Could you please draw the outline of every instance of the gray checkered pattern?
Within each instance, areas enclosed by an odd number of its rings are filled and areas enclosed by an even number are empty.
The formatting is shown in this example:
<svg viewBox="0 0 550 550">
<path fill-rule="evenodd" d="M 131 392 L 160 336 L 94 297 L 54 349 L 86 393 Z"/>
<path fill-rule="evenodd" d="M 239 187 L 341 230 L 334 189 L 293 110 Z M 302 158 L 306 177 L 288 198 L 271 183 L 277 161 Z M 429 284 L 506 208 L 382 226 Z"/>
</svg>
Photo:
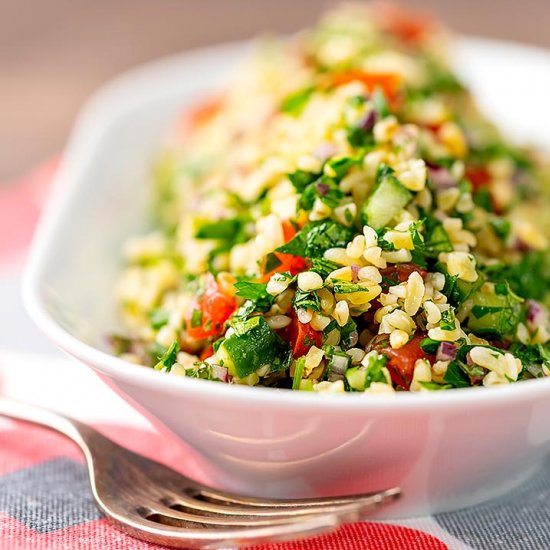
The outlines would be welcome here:
<svg viewBox="0 0 550 550">
<path fill-rule="evenodd" d="M 54 531 L 93 520 L 100 517 L 92 499 L 85 466 L 67 458 L 58 458 L 0 477 L 0 510 L 34 530 L 43 533 Z"/>
</svg>

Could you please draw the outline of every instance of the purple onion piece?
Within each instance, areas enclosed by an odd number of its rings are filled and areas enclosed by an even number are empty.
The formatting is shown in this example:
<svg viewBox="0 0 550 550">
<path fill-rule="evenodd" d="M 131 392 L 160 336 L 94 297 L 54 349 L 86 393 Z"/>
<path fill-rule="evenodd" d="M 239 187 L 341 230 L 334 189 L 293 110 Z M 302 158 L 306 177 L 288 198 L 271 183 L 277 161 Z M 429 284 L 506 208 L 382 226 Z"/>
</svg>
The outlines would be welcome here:
<svg viewBox="0 0 550 550">
<path fill-rule="evenodd" d="M 545 311 L 541 304 L 533 300 L 529 300 L 528 305 L 527 320 L 531 323 L 536 325 L 544 323 L 546 315 Z"/>
<path fill-rule="evenodd" d="M 448 169 L 438 166 L 429 166 L 428 169 L 429 178 L 437 189 L 447 189 L 453 187 L 457 185 L 457 183 Z"/>
<path fill-rule="evenodd" d="M 328 192 L 330 188 L 327 184 L 321 183 L 317 183 L 316 186 L 318 192 L 320 196 L 325 196 Z"/>
<path fill-rule="evenodd" d="M 358 281 L 358 275 L 360 268 L 360 266 L 356 264 L 352 264 L 351 266 L 352 276 L 352 282 L 357 283 Z"/>
<path fill-rule="evenodd" d="M 456 356 L 457 352 L 457 347 L 455 344 L 448 342 L 441 342 L 438 348 L 436 358 L 437 361 L 449 361 L 453 360 Z"/>
<path fill-rule="evenodd" d="M 226 367 L 222 367 L 218 365 L 212 365 L 211 369 L 212 375 L 213 377 L 218 379 L 225 383 L 229 382 L 228 381 L 228 370 Z"/>
<path fill-rule="evenodd" d="M 376 112 L 373 110 L 364 115 L 360 120 L 357 125 L 358 128 L 362 130 L 367 132 L 372 130 L 375 124 L 376 120 Z"/>
<path fill-rule="evenodd" d="M 331 361 L 331 366 L 329 378 L 329 381 L 333 382 L 344 378 L 345 373 L 349 365 L 349 359 L 345 357 L 334 355 Z"/>
<path fill-rule="evenodd" d="M 468 366 L 472 366 L 474 363 L 471 357 L 470 352 L 468 352 L 466 356 L 466 362 Z"/>
<path fill-rule="evenodd" d="M 316 148 L 313 153 L 319 160 L 324 161 L 336 155 L 337 154 L 337 150 L 335 146 L 329 143 L 323 143 Z"/>
<path fill-rule="evenodd" d="M 512 244 L 511 247 L 512 250 L 517 252 L 521 252 L 523 253 L 531 251 L 531 247 L 526 243 L 517 237 Z"/>
</svg>

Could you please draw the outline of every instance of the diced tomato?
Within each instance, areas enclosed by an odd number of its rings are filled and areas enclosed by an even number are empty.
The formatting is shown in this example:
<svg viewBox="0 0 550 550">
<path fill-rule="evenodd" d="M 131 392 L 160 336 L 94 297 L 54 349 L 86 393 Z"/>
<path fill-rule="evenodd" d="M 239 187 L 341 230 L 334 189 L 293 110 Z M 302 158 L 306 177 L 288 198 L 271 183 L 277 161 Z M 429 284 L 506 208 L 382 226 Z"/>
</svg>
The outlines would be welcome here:
<svg viewBox="0 0 550 550">
<path fill-rule="evenodd" d="M 214 277 L 210 273 L 206 277 L 206 288 L 203 294 L 198 296 L 194 296 L 191 302 L 186 316 L 187 332 L 190 337 L 196 339 L 203 339 L 219 335 L 222 331 L 225 323 L 234 312 L 237 306 L 235 298 L 222 292 Z"/>
<path fill-rule="evenodd" d="M 183 131 L 192 131 L 210 120 L 214 115 L 218 113 L 222 106 L 224 99 L 220 94 L 219 96 L 213 96 L 205 99 L 196 104 L 193 108 L 182 113 L 181 124 Z"/>
<path fill-rule="evenodd" d="M 398 349 L 394 349 L 390 346 L 388 337 L 384 335 L 379 336 L 371 343 L 371 347 L 388 358 L 387 367 L 391 376 L 393 383 L 406 389 L 409 389 L 413 377 L 415 362 L 419 359 L 431 358 L 420 347 L 421 341 L 427 336 L 423 335 L 416 335 L 404 346 Z"/>
<path fill-rule="evenodd" d="M 490 192 L 492 177 L 486 168 L 482 166 L 470 166 L 466 168 L 466 178 L 471 182 L 474 192 L 481 190 L 489 191 L 489 196 L 492 207 L 495 213 L 500 214 L 504 212 L 509 205 L 509 204 L 497 200 L 497 196 Z"/>
<path fill-rule="evenodd" d="M 301 323 L 298 319 L 294 311 L 292 313 L 288 314 L 292 319 L 290 324 L 279 332 L 279 335 L 286 341 L 290 343 L 294 358 L 297 358 L 307 354 L 308 350 L 314 345 L 320 348 L 322 345 L 322 332 L 313 329 L 309 323 Z"/>
<path fill-rule="evenodd" d="M 475 190 L 482 188 L 487 187 L 491 180 L 491 177 L 488 171 L 485 167 L 479 167 L 471 166 L 466 169 L 466 177 L 472 184 Z"/>
<path fill-rule="evenodd" d="M 290 272 L 293 276 L 304 270 L 306 266 L 306 262 L 304 258 L 294 255 L 274 252 L 275 255 L 281 264 L 266 273 L 261 278 L 261 282 L 268 282 L 271 276 L 275 273 L 279 273 Z M 282 222 L 285 243 L 291 240 L 296 233 L 296 229 L 287 219 Z"/>
<path fill-rule="evenodd" d="M 331 82 L 333 86 L 339 86 L 347 84 L 354 81 L 361 81 L 371 92 L 378 88 L 382 90 L 387 100 L 391 102 L 395 101 L 397 97 L 400 81 L 400 76 L 394 73 L 380 72 L 370 72 L 357 69 L 352 69 L 331 75 Z"/>
<path fill-rule="evenodd" d="M 411 274 L 411 273 L 416 272 L 420 274 L 423 279 L 427 276 L 427 272 L 416 265 L 411 263 L 404 263 L 387 267 L 380 270 L 380 272 L 383 278 L 382 286 L 386 291 L 390 281 L 395 281 L 396 284 L 406 282 Z"/>
<path fill-rule="evenodd" d="M 293 224 L 288 220 L 283 220 L 282 222 L 283 234 L 285 242 L 285 243 L 288 242 L 296 235 L 297 231 Z"/>
<path fill-rule="evenodd" d="M 212 346 L 209 346 L 203 350 L 200 354 L 200 359 L 201 361 L 205 361 L 205 360 L 213 355 L 214 351 Z"/>
<path fill-rule="evenodd" d="M 419 46 L 426 40 L 430 33 L 435 27 L 433 18 L 428 15 L 423 13 L 419 14 L 410 12 L 396 5 L 389 2 L 379 2 L 373 5 L 373 9 L 374 16 L 382 29 L 391 34 L 406 44 L 413 46 Z"/>
</svg>

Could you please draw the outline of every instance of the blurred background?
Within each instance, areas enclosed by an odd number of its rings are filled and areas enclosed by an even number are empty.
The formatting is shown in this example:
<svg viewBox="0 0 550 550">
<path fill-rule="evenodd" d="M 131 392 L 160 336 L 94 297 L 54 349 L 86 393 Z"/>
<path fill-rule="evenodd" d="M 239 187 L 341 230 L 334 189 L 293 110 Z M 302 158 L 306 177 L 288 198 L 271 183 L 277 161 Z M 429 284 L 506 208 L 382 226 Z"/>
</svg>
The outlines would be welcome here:
<svg viewBox="0 0 550 550">
<path fill-rule="evenodd" d="M 0 0 L 0 184 L 14 180 L 61 150 L 77 113 L 90 94 L 104 82 L 123 70 L 152 59 L 201 45 L 248 37 L 267 31 L 286 32 L 296 30 L 312 22 L 322 10 L 337 2 L 329 0 Z M 550 0 L 401 0 L 400 4 L 432 12 L 458 32 L 520 41 L 550 47 Z"/>
</svg>

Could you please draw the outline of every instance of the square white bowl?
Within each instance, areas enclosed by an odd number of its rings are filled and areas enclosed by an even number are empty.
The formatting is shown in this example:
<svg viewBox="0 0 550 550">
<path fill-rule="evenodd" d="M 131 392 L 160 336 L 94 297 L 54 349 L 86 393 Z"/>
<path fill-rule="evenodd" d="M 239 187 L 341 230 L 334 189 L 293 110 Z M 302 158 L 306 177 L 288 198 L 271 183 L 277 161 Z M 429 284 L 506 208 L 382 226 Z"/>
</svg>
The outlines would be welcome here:
<svg viewBox="0 0 550 550">
<path fill-rule="evenodd" d="M 530 381 L 490 390 L 477 388 L 422 394 L 401 394 L 393 396 L 322 395 L 261 388 L 238 387 L 172 376 L 126 363 L 108 352 L 104 337 L 116 327 L 113 291 L 121 263 L 121 245 L 127 237 L 147 227 L 148 183 L 152 160 L 180 109 L 221 86 L 226 71 L 246 52 L 248 44 L 232 44 L 202 50 L 155 63 L 119 78 L 96 95 L 80 119 L 69 146 L 51 198 L 36 235 L 24 285 L 25 303 L 32 318 L 61 349 L 92 367 L 117 390 L 166 424 L 201 455 L 213 483 L 220 487 L 265 496 L 302 496 L 352 493 L 400 485 L 405 497 L 381 513 L 386 516 L 418 515 L 462 507 L 502 493 L 530 475 L 550 450 L 550 405 L 550 379 Z M 546 99 L 550 96 L 550 54 L 541 50 L 481 40 L 461 40 L 454 59 L 458 70 L 476 92 L 483 106 L 512 137 L 550 145 L 550 118 Z"/>
</svg>

